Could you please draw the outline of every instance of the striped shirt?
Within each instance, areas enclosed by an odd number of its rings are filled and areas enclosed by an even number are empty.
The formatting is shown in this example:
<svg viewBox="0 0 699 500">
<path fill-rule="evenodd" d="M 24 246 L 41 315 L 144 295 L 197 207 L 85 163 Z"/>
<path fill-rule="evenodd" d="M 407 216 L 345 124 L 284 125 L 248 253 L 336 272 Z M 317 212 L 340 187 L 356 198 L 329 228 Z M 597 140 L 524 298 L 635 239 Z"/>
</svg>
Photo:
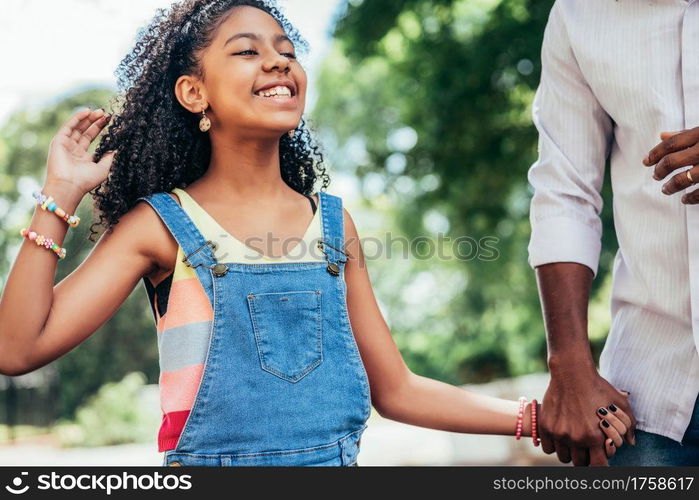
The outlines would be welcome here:
<svg viewBox="0 0 699 500">
<path fill-rule="evenodd" d="M 600 217 L 605 161 L 610 156 L 615 228 L 619 246 L 614 262 L 611 302 L 611 328 L 600 358 L 600 374 L 617 388 L 630 391 L 630 403 L 639 429 L 680 441 L 688 427 L 699 389 L 699 206 L 681 204 L 681 193 L 669 197 L 661 193 L 662 182 L 652 179 L 653 169 L 643 166 L 642 159 L 659 141 L 660 131 L 675 131 L 699 126 L 699 0 L 557 0 L 550 13 L 541 53 L 542 74 L 533 105 L 533 118 L 539 133 L 539 158 L 529 171 L 529 180 L 534 190 L 530 213 L 532 228 L 528 260 L 533 267 L 554 262 L 576 262 L 587 266 L 596 274 L 600 255 L 602 228 Z"/>
<path fill-rule="evenodd" d="M 214 313 L 207 295 L 194 270 L 183 263 L 184 253 L 179 244 L 174 272 L 154 287 L 148 278 L 143 279 L 155 321 L 158 341 L 160 370 L 159 383 L 162 420 L 158 436 L 158 450 L 161 452 L 175 448 L 193 404 L 202 376 L 207 352 Z M 294 240 L 292 251 L 279 258 L 266 257 L 226 232 L 186 191 L 175 187 L 171 192 L 179 198 L 182 207 L 205 238 L 218 244 L 215 256 L 219 262 L 264 263 L 283 263 L 324 260 L 321 252 L 308 251 L 321 237 L 320 209 L 316 209 L 311 222 L 301 241 Z"/>
</svg>

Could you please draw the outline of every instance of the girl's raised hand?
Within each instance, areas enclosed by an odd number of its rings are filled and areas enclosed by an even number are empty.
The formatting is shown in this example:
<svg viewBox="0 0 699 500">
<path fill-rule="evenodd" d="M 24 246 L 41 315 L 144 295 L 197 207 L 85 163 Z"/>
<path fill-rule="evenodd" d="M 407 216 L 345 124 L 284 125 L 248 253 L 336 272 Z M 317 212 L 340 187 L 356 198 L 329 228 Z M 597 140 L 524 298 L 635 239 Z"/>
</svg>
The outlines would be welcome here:
<svg viewBox="0 0 699 500">
<path fill-rule="evenodd" d="M 631 426 L 631 419 L 624 411 L 612 404 L 606 407 L 602 407 L 597 410 L 596 414 L 600 420 L 599 423 L 600 427 L 607 437 L 605 441 L 605 450 L 608 458 L 612 457 L 623 443 L 623 436 Z"/>
<path fill-rule="evenodd" d="M 73 186 L 82 192 L 86 193 L 98 186 L 107 178 L 114 156 L 113 150 L 105 154 L 98 163 L 94 161 L 94 155 L 87 151 L 90 145 L 109 121 L 110 116 L 100 109 L 96 110 L 84 109 L 75 113 L 59 130 L 50 143 L 47 165 L 46 183 L 54 183 L 65 184 Z"/>
</svg>

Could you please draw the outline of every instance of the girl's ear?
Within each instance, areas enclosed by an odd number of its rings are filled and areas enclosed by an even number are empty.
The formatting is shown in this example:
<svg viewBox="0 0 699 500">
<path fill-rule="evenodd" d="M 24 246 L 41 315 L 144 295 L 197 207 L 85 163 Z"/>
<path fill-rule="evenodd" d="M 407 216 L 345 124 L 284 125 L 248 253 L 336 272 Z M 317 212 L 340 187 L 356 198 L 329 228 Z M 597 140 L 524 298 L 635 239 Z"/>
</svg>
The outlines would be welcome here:
<svg viewBox="0 0 699 500">
<path fill-rule="evenodd" d="M 176 80 L 174 87 L 175 96 L 180 104 L 186 109 L 194 113 L 199 113 L 207 107 L 207 101 L 205 93 L 201 89 L 201 83 L 196 77 L 189 75 L 182 75 Z"/>
</svg>

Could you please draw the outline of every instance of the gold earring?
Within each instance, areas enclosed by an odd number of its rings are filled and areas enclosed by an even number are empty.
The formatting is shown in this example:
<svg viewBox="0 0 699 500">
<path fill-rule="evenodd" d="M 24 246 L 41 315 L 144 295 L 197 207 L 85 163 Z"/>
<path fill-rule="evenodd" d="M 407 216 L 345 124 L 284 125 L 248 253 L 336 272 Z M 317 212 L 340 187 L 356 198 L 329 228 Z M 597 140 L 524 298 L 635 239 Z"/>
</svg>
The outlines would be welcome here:
<svg viewBox="0 0 699 500">
<path fill-rule="evenodd" d="M 206 116 L 205 111 L 206 110 L 202 110 L 202 118 L 200 119 L 199 126 L 200 131 L 205 132 L 209 130 L 211 126 L 211 124 L 210 119 Z"/>
<path fill-rule="evenodd" d="M 287 131 L 287 134 L 289 138 L 293 138 L 295 133 L 295 130 L 294 129 Z"/>
</svg>

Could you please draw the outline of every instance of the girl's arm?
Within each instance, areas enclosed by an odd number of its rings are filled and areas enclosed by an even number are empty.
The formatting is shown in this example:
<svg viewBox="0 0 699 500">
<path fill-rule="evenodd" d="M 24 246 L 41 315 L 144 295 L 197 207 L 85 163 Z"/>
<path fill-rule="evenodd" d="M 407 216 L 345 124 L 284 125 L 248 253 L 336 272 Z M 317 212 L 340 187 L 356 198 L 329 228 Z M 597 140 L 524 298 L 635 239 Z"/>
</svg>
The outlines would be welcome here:
<svg viewBox="0 0 699 500">
<path fill-rule="evenodd" d="M 351 256 L 346 263 L 345 276 L 347 287 L 347 303 L 351 326 L 370 380 L 372 403 L 382 417 L 418 426 L 454 432 L 486 434 L 515 435 L 519 402 L 479 394 L 445 383 L 414 374 L 406 365 L 393 339 L 376 301 L 367 271 L 357 231 L 349 213 L 344 210 L 345 248 Z M 523 435 L 531 437 L 531 403 L 526 404 L 523 422 Z"/>
<path fill-rule="evenodd" d="M 123 216 L 110 233 L 104 233 L 84 261 L 71 273 L 54 287 L 56 265 L 61 265 L 54 253 L 27 240 L 22 243 L 19 253 L 12 267 L 0 300 L 0 373 L 15 376 L 32 371 L 51 362 L 80 344 L 108 320 L 128 297 L 141 278 L 154 270 L 155 260 L 148 248 L 146 235 L 155 233 L 147 226 L 154 224 L 157 217 L 146 203 L 139 203 Z M 53 213 L 45 212 L 37 206 L 30 227 L 41 233 L 51 237 L 61 246 L 68 226 Z M 48 183 L 41 191 L 54 197 L 58 206 L 72 214 L 81 197 L 78 193 L 65 193 Z"/>
<path fill-rule="evenodd" d="M 19 375 L 36 369 L 52 361 L 82 342 L 113 315 L 142 277 L 158 267 L 153 249 L 167 247 L 168 240 L 159 218 L 146 203 L 139 203 L 123 216 L 110 233 L 104 233 L 85 260 L 69 275 L 54 287 L 56 267 L 61 264 L 54 252 L 25 239 L 12 266 L 0 298 L 0 374 Z M 42 189 L 45 195 L 54 197 L 56 206 L 73 215 L 84 195 L 96 187 L 107 177 L 115 153 L 109 152 L 97 162 L 87 148 L 109 121 L 109 116 L 102 111 L 85 109 L 77 112 L 63 125 L 51 142 L 48 158 L 46 180 Z M 35 205 L 34 213 L 28 228 L 52 240 L 61 247 L 70 226 L 54 213 Z M 15 238 L 24 238 L 18 231 Z"/>
</svg>

